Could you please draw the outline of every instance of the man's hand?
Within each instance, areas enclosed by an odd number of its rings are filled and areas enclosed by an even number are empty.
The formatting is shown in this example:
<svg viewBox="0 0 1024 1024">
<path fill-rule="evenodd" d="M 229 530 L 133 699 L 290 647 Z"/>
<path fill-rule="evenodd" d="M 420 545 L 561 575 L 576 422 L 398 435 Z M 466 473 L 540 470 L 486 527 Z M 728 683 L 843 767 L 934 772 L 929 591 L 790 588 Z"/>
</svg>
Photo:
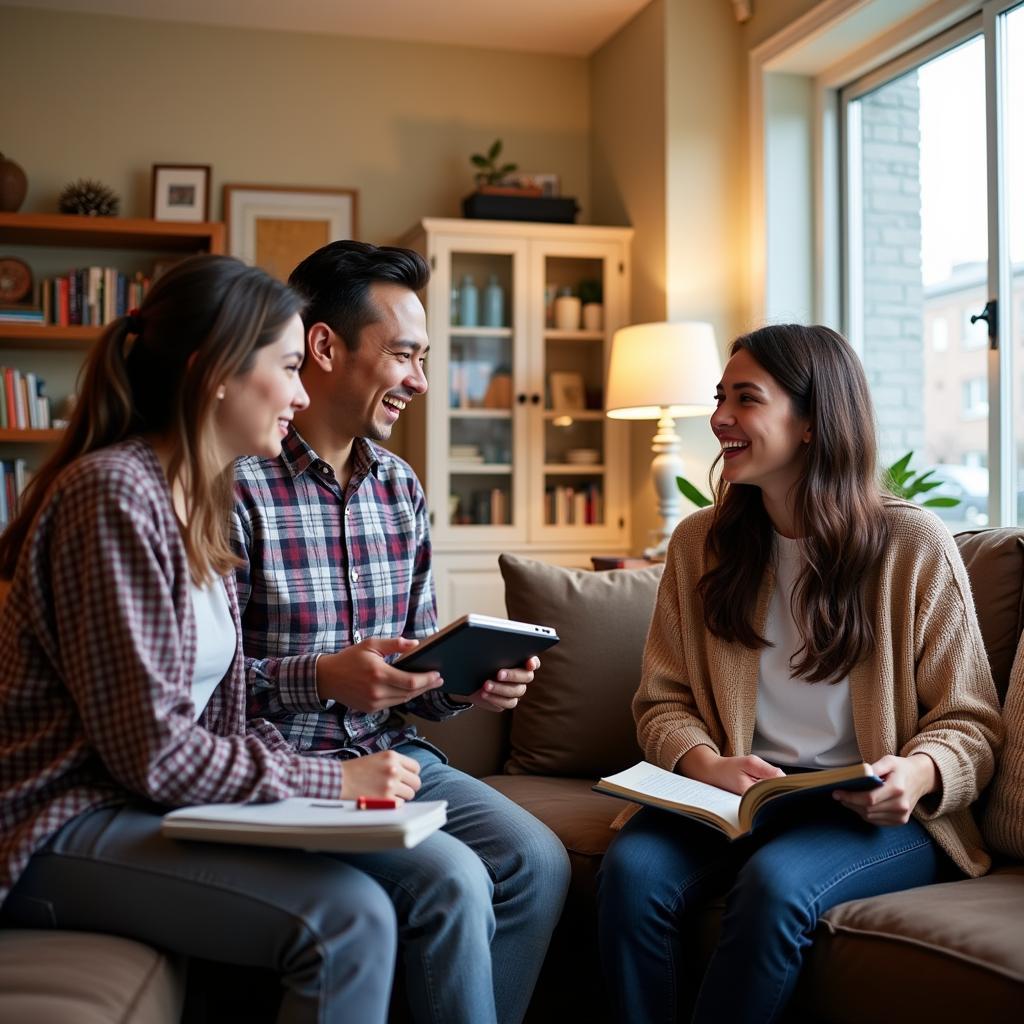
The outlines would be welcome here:
<svg viewBox="0 0 1024 1024">
<path fill-rule="evenodd" d="M 533 680 L 535 671 L 540 667 L 540 659 L 532 656 L 521 668 L 500 670 L 497 674 L 497 680 L 487 680 L 476 693 L 465 696 L 449 694 L 449 699 L 455 702 L 467 703 L 488 711 L 499 712 L 514 709 L 525 694 L 528 686 Z"/>
<path fill-rule="evenodd" d="M 936 765 L 928 755 L 921 753 L 903 757 L 888 755 L 871 765 L 874 773 L 885 781 L 883 786 L 867 791 L 853 791 L 835 790 L 832 797 L 858 814 L 866 821 L 879 826 L 900 825 L 907 822 L 920 799 L 938 788 L 938 775 Z"/>
<path fill-rule="evenodd" d="M 405 653 L 419 645 L 416 639 L 398 638 L 391 639 L 372 637 L 334 654 L 320 656 L 316 664 L 316 687 L 321 700 L 334 700 L 360 712 L 372 712 L 402 704 L 442 685 L 443 681 L 439 672 L 411 673 L 391 666 L 384 660 L 388 655 Z"/>
<path fill-rule="evenodd" d="M 711 747 L 701 744 L 688 751 L 679 762 L 678 770 L 683 776 L 741 795 L 759 780 L 783 776 L 785 772 L 754 755 L 725 757 L 716 753 Z"/>
<path fill-rule="evenodd" d="M 400 803 L 414 798 L 421 785 L 419 763 L 415 760 L 391 750 L 345 760 L 342 764 L 343 768 L 341 799 L 354 799 L 360 796 L 397 799 Z"/>
</svg>

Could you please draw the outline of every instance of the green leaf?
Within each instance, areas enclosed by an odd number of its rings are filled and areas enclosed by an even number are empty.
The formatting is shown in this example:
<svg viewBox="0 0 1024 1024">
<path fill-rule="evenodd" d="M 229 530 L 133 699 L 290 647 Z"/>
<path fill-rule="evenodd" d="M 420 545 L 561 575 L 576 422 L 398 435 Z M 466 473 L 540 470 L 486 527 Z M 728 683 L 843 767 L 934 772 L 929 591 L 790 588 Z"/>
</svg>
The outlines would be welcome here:
<svg viewBox="0 0 1024 1024">
<path fill-rule="evenodd" d="M 942 486 L 943 482 L 942 480 L 937 480 L 924 483 L 920 482 L 925 478 L 923 477 L 917 481 L 917 491 L 920 493 L 925 493 Z"/>
<path fill-rule="evenodd" d="M 488 152 L 488 156 L 489 160 L 494 161 L 502 150 L 502 140 L 498 137 L 491 146 Z"/>
<path fill-rule="evenodd" d="M 952 508 L 962 503 L 960 499 L 949 497 L 935 497 L 922 502 L 923 507 L 931 507 Z"/>
<path fill-rule="evenodd" d="M 913 451 L 909 451 L 902 457 L 894 463 L 888 469 L 888 473 L 895 479 L 906 471 L 909 464 L 913 456 Z M 905 474 L 902 479 L 906 479 Z"/>
<path fill-rule="evenodd" d="M 487 158 L 480 154 L 473 154 L 470 158 L 473 165 L 481 168 L 489 166 L 490 161 Z"/>
<path fill-rule="evenodd" d="M 509 174 L 516 170 L 518 168 L 518 164 L 514 163 L 506 163 L 499 169 L 498 173 L 502 176 Z"/>
<path fill-rule="evenodd" d="M 687 479 L 681 476 L 677 476 L 676 481 L 679 491 L 693 504 L 699 508 L 709 507 L 713 502 Z"/>
</svg>

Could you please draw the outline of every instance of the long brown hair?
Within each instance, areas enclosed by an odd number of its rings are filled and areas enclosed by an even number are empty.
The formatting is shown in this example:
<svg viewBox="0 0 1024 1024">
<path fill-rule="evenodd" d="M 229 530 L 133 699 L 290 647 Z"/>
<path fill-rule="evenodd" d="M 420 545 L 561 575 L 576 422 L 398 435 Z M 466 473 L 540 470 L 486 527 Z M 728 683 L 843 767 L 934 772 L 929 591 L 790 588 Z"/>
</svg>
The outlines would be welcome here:
<svg viewBox="0 0 1024 1024">
<path fill-rule="evenodd" d="M 257 350 L 277 340 L 288 320 L 304 306 L 298 294 L 262 271 L 229 257 L 205 255 L 184 259 L 155 282 L 136 314 L 114 320 L 83 363 L 77 404 L 58 448 L 33 477 L 16 515 L 0 539 L 0 578 L 11 579 L 22 547 L 55 479 L 66 466 L 81 456 L 134 435 L 153 434 L 168 439 L 170 447 L 169 483 L 183 483 L 188 516 L 182 534 L 192 576 L 198 582 L 208 582 L 211 573 L 224 574 L 238 563 L 229 546 L 227 526 L 232 501 L 233 471 L 218 463 L 209 435 L 217 389 L 224 381 L 251 368 Z"/>
<path fill-rule="evenodd" d="M 889 537 L 877 475 L 874 415 L 866 379 L 857 355 L 841 335 L 824 326 L 772 325 L 740 337 L 731 345 L 730 356 L 745 349 L 791 398 L 796 416 L 810 420 L 811 440 L 805 447 L 805 467 L 795 491 L 795 514 L 806 564 L 793 589 L 793 613 L 804 642 L 792 665 L 793 673 L 811 682 L 837 682 L 870 652 L 875 640 L 866 594 L 868 572 L 878 563 Z M 759 587 L 773 551 L 774 531 L 758 487 L 718 480 L 714 518 L 704 545 L 709 569 L 698 583 L 707 629 L 716 636 L 759 650 L 768 644 L 753 625 Z"/>
</svg>

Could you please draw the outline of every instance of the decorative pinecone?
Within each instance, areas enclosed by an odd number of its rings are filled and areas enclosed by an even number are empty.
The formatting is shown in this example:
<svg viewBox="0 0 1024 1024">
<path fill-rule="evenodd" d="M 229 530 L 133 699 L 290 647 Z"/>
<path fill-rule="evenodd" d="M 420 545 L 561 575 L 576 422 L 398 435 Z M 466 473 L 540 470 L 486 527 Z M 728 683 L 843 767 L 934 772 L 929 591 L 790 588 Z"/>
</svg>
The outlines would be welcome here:
<svg viewBox="0 0 1024 1024">
<path fill-rule="evenodd" d="M 60 194 L 58 208 L 61 213 L 95 216 L 116 216 L 119 208 L 120 198 L 112 189 L 97 181 L 90 179 L 80 179 L 67 185 Z"/>
</svg>

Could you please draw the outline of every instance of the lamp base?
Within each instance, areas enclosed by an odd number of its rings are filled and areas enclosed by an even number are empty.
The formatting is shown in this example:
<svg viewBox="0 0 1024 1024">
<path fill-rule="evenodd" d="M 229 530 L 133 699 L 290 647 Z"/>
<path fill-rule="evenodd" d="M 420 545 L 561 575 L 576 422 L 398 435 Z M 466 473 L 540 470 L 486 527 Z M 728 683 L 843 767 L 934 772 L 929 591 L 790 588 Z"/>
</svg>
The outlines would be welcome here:
<svg viewBox="0 0 1024 1024">
<path fill-rule="evenodd" d="M 666 560 L 669 537 L 662 537 L 656 545 L 644 549 L 643 555 L 645 559 L 654 562 L 663 562 Z"/>
<path fill-rule="evenodd" d="M 651 466 L 652 481 L 658 500 L 658 510 L 661 523 L 658 542 L 644 551 L 645 558 L 664 562 L 671 535 L 682 516 L 682 498 L 675 479 L 685 472 L 680 453 L 680 442 L 675 430 L 675 424 L 667 409 L 662 408 L 657 430 L 651 445 L 654 455 Z"/>
</svg>

